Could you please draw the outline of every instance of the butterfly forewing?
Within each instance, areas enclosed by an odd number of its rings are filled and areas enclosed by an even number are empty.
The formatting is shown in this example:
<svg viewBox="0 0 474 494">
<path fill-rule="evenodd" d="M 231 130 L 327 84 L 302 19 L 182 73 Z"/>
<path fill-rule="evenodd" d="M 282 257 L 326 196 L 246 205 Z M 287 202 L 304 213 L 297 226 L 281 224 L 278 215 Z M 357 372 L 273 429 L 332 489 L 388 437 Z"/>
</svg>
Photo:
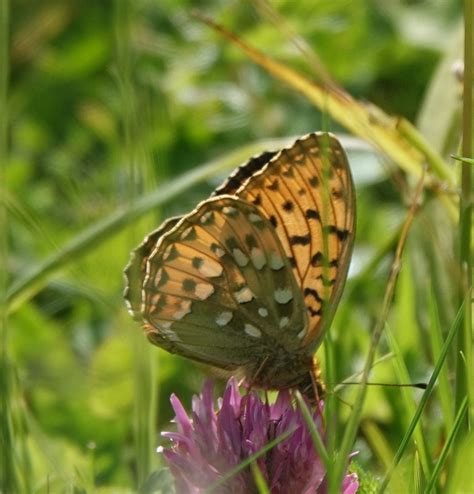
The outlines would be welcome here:
<svg viewBox="0 0 474 494">
<path fill-rule="evenodd" d="M 150 338 L 162 346 L 162 338 L 167 340 L 167 349 L 221 368 L 234 368 L 264 359 L 266 355 L 280 351 L 286 354 L 296 351 L 306 333 L 307 323 L 301 292 L 281 245 L 270 222 L 262 216 L 256 207 L 233 197 L 222 196 L 204 202 L 192 213 L 182 218 L 172 230 L 164 235 L 146 261 L 146 273 L 143 284 L 143 318 Z"/>
<path fill-rule="evenodd" d="M 211 196 L 214 197 L 221 195 L 233 194 L 242 186 L 244 182 L 267 164 L 278 152 L 274 151 L 266 151 L 251 158 L 245 163 L 237 168 L 227 179 L 224 183 L 215 189 Z"/>
<path fill-rule="evenodd" d="M 330 134 L 310 134 L 299 140 L 290 148 L 283 150 L 250 178 L 236 191 L 236 195 L 258 207 L 274 226 L 285 252 L 292 263 L 294 273 L 305 301 L 310 322 L 309 329 L 304 342 L 313 348 L 320 342 L 324 329 L 330 322 L 344 285 L 353 244 L 355 212 L 353 183 L 345 154 L 336 138 Z"/>
</svg>

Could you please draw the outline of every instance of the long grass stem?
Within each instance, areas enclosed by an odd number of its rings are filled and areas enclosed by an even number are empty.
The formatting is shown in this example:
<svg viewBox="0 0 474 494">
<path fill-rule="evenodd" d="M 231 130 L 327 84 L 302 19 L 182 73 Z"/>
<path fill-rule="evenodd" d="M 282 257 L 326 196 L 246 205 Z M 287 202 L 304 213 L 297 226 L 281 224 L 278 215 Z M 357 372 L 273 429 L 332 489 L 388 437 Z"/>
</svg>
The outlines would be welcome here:
<svg viewBox="0 0 474 494">
<path fill-rule="evenodd" d="M 474 0 L 464 0 L 464 23 L 465 30 L 464 53 L 463 120 L 462 153 L 465 158 L 473 158 L 474 146 L 474 38 L 473 30 L 474 16 Z M 472 179 L 472 164 L 461 162 L 461 197 L 459 210 L 460 250 L 459 258 L 462 283 L 461 287 L 461 299 L 472 289 L 472 214 L 474 197 Z M 466 304 L 463 330 L 458 334 L 456 377 L 456 410 L 460 407 L 466 394 L 470 395 L 470 411 L 462 427 L 465 431 L 468 426 L 468 418 L 474 419 L 474 385 L 472 353 L 472 304 Z"/>
<path fill-rule="evenodd" d="M 7 261 L 9 253 L 7 232 L 8 228 L 8 216 L 6 204 L 4 200 L 6 193 L 6 170 L 8 159 L 8 147 L 7 140 L 9 121 L 8 96 L 9 74 L 9 0 L 0 2 L 0 233 L 0 351 L 0 451 L 2 451 L 0 462 L 0 492 L 17 492 L 17 485 L 15 471 L 14 439 L 12 415 L 12 372 L 10 364 L 8 349 L 8 319 L 6 307 L 7 301 L 7 270 L 3 268 L 8 265 Z"/>
</svg>

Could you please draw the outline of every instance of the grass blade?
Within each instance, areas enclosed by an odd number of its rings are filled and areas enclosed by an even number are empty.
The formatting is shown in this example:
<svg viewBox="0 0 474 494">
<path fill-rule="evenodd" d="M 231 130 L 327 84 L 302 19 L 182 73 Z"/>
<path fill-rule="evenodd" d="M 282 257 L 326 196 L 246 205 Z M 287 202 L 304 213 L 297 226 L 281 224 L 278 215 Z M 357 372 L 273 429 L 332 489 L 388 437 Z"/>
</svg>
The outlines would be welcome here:
<svg viewBox="0 0 474 494">
<path fill-rule="evenodd" d="M 157 207 L 173 200 L 189 188 L 237 165 L 253 154 L 264 149 L 271 149 L 281 144 L 281 140 L 276 141 L 261 141 L 241 148 L 223 157 L 202 165 L 157 188 L 152 192 L 135 201 L 130 205 L 115 211 L 110 215 L 86 228 L 62 247 L 58 252 L 54 253 L 35 266 L 25 275 L 19 279 L 14 281 L 7 293 L 7 311 L 11 313 L 17 309 L 24 302 L 32 298 L 54 275 L 65 267 L 96 248 L 101 243 L 105 241 Z"/>
<path fill-rule="evenodd" d="M 434 150 L 426 156 L 424 152 L 428 146 L 418 147 L 418 143 L 425 141 L 412 126 L 407 123 L 411 137 L 408 141 L 398 127 L 403 123 L 403 119 L 391 117 L 373 105 L 365 105 L 355 100 L 339 86 L 328 83 L 323 86 L 317 84 L 298 72 L 268 57 L 261 52 L 248 45 L 235 35 L 209 18 L 195 11 L 194 16 L 212 28 L 244 52 L 249 58 L 262 67 L 269 73 L 306 97 L 322 111 L 327 113 L 353 133 L 374 144 L 387 155 L 404 170 L 418 178 L 422 175 L 423 162 L 426 160 L 430 165 L 431 170 L 441 179 L 453 186 L 453 175 L 442 158 Z"/>
<path fill-rule="evenodd" d="M 464 0 L 464 56 L 462 140 L 462 155 L 467 158 L 474 158 L 474 146 L 474 0 Z M 472 240 L 473 182 L 472 165 L 464 161 L 461 165 L 461 195 L 459 205 L 459 230 L 460 246 L 459 259 L 461 278 L 460 295 L 461 299 L 472 290 Z M 474 389 L 472 339 L 472 305 L 466 303 L 464 315 L 464 325 L 458 336 L 456 359 L 456 410 L 460 408 L 465 396 L 469 395 L 471 405 L 469 414 L 471 421 L 474 417 L 474 413 L 472 405 L 474 397 Z M 468 419 L 463 425 L 464 430 L 468 430 Z"/>
<path fill-rule="evenodd" d="M 374 453 L 380 463 L 386 468 L 390 466 L 393 455 L 393 451 L 388 442 L 384 434 L 375 421 L 369 420 L 362 421 L 361 427 L 364 436 L 369 444 L 371 449 Z"/>
<path fill-rule="evenodd" d="M 13 371 L 8 349 L 8 318 L 6 309 L 7 301 L 7 270 L 3 268 L 8 265 L 7 261 L 9 253 L 8 237 L 8 213 L 4 199 L 6 195 L 6 170 L 8 159 L 8 138 L 9 120 L 8 97 L 9 75 L 9 42 L 10 36 L 9 21 L 10 17 L 9 0 L 0 3 L 0 231 L 2 232 L 0 242 L 0 261 L 2 268 L 0 268 L 0 448 L 2 452 L 0 462 L 0 492 L 17 492 L 19 488 L 17 473 L 18 466 L 15 461 L 15 454 L 14 422 L 12 402 L 13 390 Z"/>
<path fill-rule="evenodd" d="M 379 492 L 383 492 L 388 484 L 388 483 L 393 472 L 405 452 L 414 431 L 425 406 L 433 391 L 434 387 L 451 345 L 454 338 L 457 334 L 463 320 L 464 302 L 463 302 L 452 325 L 445 341 L 439 358 L 434 369 L 426 390 L 424 393 L 410 424 L 401 443 L 390 468 L 387 472 L 380 486 Z"/>
<path fill-rule="evenodd" d="M 452 391 L 449 382 L 448 366 L 443 366 L 440 372 L 437 391 L 443 413 L 445 430 L 447 431 L 451 429 L 453 424 L 454 418 L 452 398 Z M 429 341 L 430 341 L 433 362 L 437 362 L 440 358 L 442 347 L 442 334 L 436 298 L 432 290 L 431 292 L 428 303 L 430 318 L 430 325 L 431 329 Z"/>
<path fill-rule="evenodd" d="M 456 439 L 458 433 L 465 418 L 467 410 L 468 400 L 466 395 L 457 414 L 452 428 L 450 434 L 449 434 L 434 468 L 430 479 L 424 492 L 427 494 L 433 492 L 435 484 L 437 481 L 442 468 L 450 451 L 450 449 Z"/>
<path fill-rule="evenodd" d="M 419 472 L 419 477 L 424 473 L 425 477 L 429 477 L 431 470 L 427 445 L 420 423 L 417 423 L 414 432 L 414 439 L 416 447 L 417 459 L 417 465 L 421 465 L 421 469 Z M 385 332 L 389 342 L 389 347 L 394 355 L 395 372 L 399 382 L 403 383 L 410 382 L 410 378 L 398 344 L 397 343 L 389 327 L 386 327 Z M 416 412 L 416 406 L 412 397 L 408 393 L 411 391 L 406 388 L 401 388 L 402 399 L 405 409 L 405 417 L 412 417 Z"/>
</svg>

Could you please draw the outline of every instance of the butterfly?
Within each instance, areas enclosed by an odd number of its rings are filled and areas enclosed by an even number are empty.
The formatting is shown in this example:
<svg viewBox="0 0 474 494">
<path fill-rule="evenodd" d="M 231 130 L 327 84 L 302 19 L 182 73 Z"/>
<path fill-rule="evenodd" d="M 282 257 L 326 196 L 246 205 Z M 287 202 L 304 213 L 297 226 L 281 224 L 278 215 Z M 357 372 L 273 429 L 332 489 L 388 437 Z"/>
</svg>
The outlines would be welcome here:
<svg viewBox="0 0 474 494">
<path fill-rule="evenodd" d="M 241 166 L 209 197 L 188 214 L 169 219 L 145 238 L 142 244 L 132 252 L 131 259 L 125 270 L 127 284 L 124 295 L 129 312 L 135 319 L 140 320 L 150 342 L 166 350 L 244 378 L 257 387 L 268 389 L 298 388 L 306 391 L 315 383 L 320 391 L 323 386 L 314 354 L 331 322 L 345 283 L 352 252 L 355 230 L 355 191 L 347 157 L 337 138 L 329 133 L 315 132 L 300 138 L 289 147 L 276 152 L 265 152 Z"/>
</svg>

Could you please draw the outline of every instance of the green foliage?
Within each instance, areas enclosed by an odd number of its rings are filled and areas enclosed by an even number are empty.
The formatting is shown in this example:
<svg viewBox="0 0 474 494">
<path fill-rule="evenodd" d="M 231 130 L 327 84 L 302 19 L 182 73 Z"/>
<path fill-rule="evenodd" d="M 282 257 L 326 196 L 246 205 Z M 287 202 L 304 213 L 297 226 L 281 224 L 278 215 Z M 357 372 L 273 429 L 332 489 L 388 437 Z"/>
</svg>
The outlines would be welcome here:
<svg viewBox="0 0 474 494">
<path fill-rule="evenodd" d="M 352 473 L 356 473 L 359 479 L 360 484 L 357 494 L 376 494 L 379 487 L 379 483 L 376 477 L 367 470 L 363 468 L 358 464 L 357 460 L 353 460 L 351 463 L 350 472 Z"/>
<path fill-rule="evenodd" d="M 327 115 L 251 63 L 245 55 L 188 14 L 197 6 L 261 51 L 316 79 L 307 57 L 296 49 L 284 27 L 247 3 L 173 1 L 51 2 L 16 1 L 9 11 L 1 7 L 0 20 L 9 26 L 9 40 L 2 35 L 0 57 L 9 75 L 7 98 L 0 94 L 0 156 L 3 222 L 2 280 L 1 431 L 0 456 L 2 463 L 0 492 L 157 492 L 170 482 L 156 449 L 160 430 L 169 428 L 171 392 L 189 404 L 193 393 L 200 389 L 203 375 L 197 365 L 149 346 L 124 308 L 122 272 L 132 248 L 164 218 L 187 211 L 207 196 L 225 173 L 257 151 L 275 144 L 271 139 L 297 135 L 322 128 Z M 428 382 L 435 368 L 440 382 L 421 411 L 422 390 L 368 387 L 355 446 L 362 492 L 376 492 L 411 424 L 415 432 L 405 445 L 388 489 L 423 490 L 430 478 L 439 492 L 461 492 L 470 481 L 465 458 L 473 452 L 473 436 L 464 430 L 453 400 L 459 351 L 442 346 L 461 306 L 458 229 L 445 205 L 443 187 L 427 189 L 408 238 L 395 295 L 370 381 L 387 383 Z M 461 165 L 449 162 L 449 153 L 459 154 L 461 89 L 451 71 L 436 71 L 437 65 L 459 57 L 461 2 L 413 2 L 280 0 L 271 4 L 287 24 L 315 50 L 332 76 L 356 98 L 373 102 L 387 112 L 419 121 L 424 135 L 455 171 Z M 371 331 L 381 311 L 394 251 L 414 191 L 410 178 L 361 141 L 344 138 L 356 183 L 358 199 L 356 247 L 349 281 L 331 331 L 336 382 L 328 384 L 329 389 L 362 369 L 371 343 Z M 339 447 L 358 389 L 349 385 L 336 393 L 333 443 Z M 426 92 L 432 86 L 455 88 L 455 95 L 440 104 Z M 428 116 L 435 114 L 448 120 L 443 126 Z M 341 131 L 340 125 L 330 120 L 330 130 Z M 442 451 L 449 438 L 450 450 Z"/>
</svg>

